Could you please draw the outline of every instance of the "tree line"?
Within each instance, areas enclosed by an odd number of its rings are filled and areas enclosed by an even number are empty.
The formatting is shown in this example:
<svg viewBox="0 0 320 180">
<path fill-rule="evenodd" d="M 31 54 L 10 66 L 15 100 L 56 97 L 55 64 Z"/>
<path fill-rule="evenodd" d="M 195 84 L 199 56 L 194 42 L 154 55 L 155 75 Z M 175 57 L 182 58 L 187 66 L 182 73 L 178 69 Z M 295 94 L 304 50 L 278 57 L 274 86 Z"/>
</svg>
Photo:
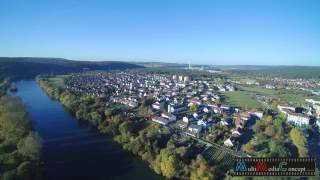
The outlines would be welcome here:
<svg viewBox="0 0 320 180">
<path fill-rule="evenodd" d="M 40 168 L 41 149 L 42 145 L 40 138 L 37 133 L 33 132 L 31 120 L 28 118 L 28 114 L 20 98 L 12 96 L 6 95 L 6 91 L 9 85 L 9 81 L 5 80 L 0 85 L 0 179 L 31 179 L 41 179 Z"/>
</svg>

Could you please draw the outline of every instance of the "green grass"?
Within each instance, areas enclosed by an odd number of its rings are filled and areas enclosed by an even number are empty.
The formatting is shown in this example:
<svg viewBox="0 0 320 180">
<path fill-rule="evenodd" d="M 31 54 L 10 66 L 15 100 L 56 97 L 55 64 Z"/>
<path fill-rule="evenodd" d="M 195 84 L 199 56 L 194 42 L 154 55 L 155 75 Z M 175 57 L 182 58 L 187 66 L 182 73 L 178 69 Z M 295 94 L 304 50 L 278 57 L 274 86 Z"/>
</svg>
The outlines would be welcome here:
<svg viewBox="0 0 320 180">
<path fill-rule="evenodd" d="M 225 96 L 226 102 L 226 103 L 233 106 L 237 106 L 243 109 L 257 108 L 261 108 L 262 107 L 260 103 L 255 99 L 255 94 L 247 91 L 235 91 L 231 92 L 227 92 L 221 93 Z"/>
<path fill-rule="evenodd" d="M 319 98 L 313 95 L 312 95 L 308 92 L 300 90 L 295 90 L 289 89 L 291 90 L 283 89 L 267 89 L 262 87 L 256 86 L 241 86 L 240 89 L 245 91 L 249 93 L 250 94 L 254 95 L 258 94 L 267 96 L 285 101 L 293 105 L 299 106 L 305 103 L 305 99 L 308 98 L 312 98 L 316 99 Z"/>
<path fill-rule="evenodd" d="M 267 89 L 263 87 L 255 86 L 240 86 L 240 91 L 226 92 L 220 93 L 225 96 L 226 103 L 231 105 L 233 106 L 237 106 L 243 109 L 257 108 L 261 108 L 262 107 L 260 103 L 254 98 L 257 94 L 282 100 L 283 101 L 287 102 L 292 105 L 296 106 L 300 106 L 306 103 L 305 100 L 307 98 L 319 99 L 319 96 L 317 96 L 313 95 L 308 92 L 300 90 L 295 90 L 289 89 L 291 90 L 283 89 Z"/>
<path fill-rule="evenodd" d="M 58 76 L 50 77 L 48 83 L 53 86 L 56 87 L 63 87 L 64 85 L 64 80 L 67 76 L 68 78 L 68 75 L 56 75 Z"/>
</svg>

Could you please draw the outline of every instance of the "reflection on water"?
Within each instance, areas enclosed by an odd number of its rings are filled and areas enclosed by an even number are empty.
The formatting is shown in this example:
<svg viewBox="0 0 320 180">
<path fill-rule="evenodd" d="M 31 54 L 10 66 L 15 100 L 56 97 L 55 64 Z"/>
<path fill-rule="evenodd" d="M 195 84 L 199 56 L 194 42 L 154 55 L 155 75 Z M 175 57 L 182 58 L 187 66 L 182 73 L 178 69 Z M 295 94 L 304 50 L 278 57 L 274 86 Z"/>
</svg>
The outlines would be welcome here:
<svg viewBox="0 0 320 180">
<path fill-rule="evenodd" d="M 147 163 L 142 161 L 129 153 L 122 150 L 121 146 L 112 141 L 110 137 L 103 136 L 90 129 L 87 122 L 81 121 L 77 121 L 70 113 L 66 112 L 62 106 L 58 102 L 51 99 L 42 91 L 35 81 L 20 81 L 16 83 L 19 91 L 14 94 L 20 97 L 27 106 L 28 111 L 36 130 L 42 138 L 44 144 L 43 155 L 45 174 L 46 178 L 54 180 L 71 179 L 148 179 L 162 179 L 149 168 Z"/>
</svg>

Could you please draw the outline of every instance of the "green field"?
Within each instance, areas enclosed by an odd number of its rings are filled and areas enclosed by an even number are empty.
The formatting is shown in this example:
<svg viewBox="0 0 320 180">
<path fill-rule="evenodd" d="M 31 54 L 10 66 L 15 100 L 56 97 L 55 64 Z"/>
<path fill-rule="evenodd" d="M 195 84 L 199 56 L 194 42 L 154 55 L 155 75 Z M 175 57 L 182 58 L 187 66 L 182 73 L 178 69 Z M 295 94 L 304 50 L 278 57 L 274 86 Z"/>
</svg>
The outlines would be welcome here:
<svg viewBox="0 0 320 180">
<path fill-rule="evenodd" d="M 305 103 L 305 99 L 307 98 L 311 98 L 318 99 L 318 97 L 310 94 L 310 93 L 305 91 L 299 90 L 295 90 L 289 89 L 291 90 L 283 89 L 267 89 L 262 87 L 256 86 L 241 86 L 240 89 L 250 94 L 254 95 L 258 94 L 263 95 L 270 97 L 279 99 L 287 102 L 293 105 L 301 105 Z"/>
<path fill-rule="evenodd" d="M 63 87 L 64 85 L 64 78 L 68 77 L 70 75 L 57 75 L 53 77 L 50 77 L 48 83 L 53 86 L 56 87 Z"/>
<path fill-rule="evenodd" d="M 288 102 L 290 104 L 295 106 L 299 106 L 304 104 L 306 98 L 310 98 L 318 100 L 319 96 L 312 95 L 311 93 L 305 91 L 299 90 L 295 90 L 289 89 L 291 90 L 283 89 L 267 89 L 263 87 L 255 86 L 240 86 L 240 87 L 239 91 L 227 92 L 220 93 L 225 96 L 225 102 L 233 106 L 237 106 L 243 108 L 241 109 L 260 108 L 262 107 L 260 103 L 254 98 L 257 94 L 265 96 L 274 98 L 279 99 L 282 101 Z"/>
<path fill-rule="evenodd" d="M 247 91 L 234 91 L 232 92 L 225 92 L 221 94 L 225 96 L 226 103 L 230 105 L 239 107 L 243 109 L 260 108 L 262 107 L 260 103 L 255 99 L 255 94 L 251 93 Z"/>
</svg>

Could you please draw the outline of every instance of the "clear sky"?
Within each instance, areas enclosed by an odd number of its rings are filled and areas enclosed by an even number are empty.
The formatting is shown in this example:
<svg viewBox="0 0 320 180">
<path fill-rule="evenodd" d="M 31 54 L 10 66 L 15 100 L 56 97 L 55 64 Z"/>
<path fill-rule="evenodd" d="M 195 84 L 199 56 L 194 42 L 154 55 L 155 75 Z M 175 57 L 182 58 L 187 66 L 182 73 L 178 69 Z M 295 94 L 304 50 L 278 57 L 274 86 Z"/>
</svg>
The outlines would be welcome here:
<svg viewBox="0 0 320 180">
<path fill-rule="evenodd" d="M 118 0 L 17 0 L 0 0 L 0 56 L 58 57 L 85 60 L 114 60 L 137 61 L 155 61 L 203 64 L 236 65 L 240 64 L 259 65 L 320 65 L 320 0 L 255 0 L 249 1 L 233 0 Z"/>
</svg>

